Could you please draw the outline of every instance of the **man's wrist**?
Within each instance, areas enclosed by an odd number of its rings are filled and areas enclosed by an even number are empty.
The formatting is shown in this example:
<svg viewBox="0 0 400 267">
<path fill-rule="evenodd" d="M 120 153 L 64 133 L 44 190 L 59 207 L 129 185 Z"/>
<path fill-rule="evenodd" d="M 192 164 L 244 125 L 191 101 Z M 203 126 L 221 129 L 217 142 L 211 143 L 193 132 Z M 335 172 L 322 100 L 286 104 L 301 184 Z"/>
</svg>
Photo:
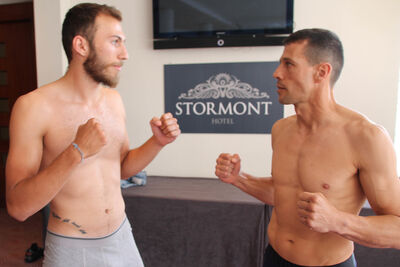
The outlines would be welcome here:
<svg viewBox="0 0 400 267">
<path fill-rule="evenodd" d="M 72 147 L 75 152 L 75 154 L 79 155 L 80 162 L 81 164 L 84 160 L 84 155 L 82 151 L 78 145 L 74 142 L 73 141 L 71 145 Z"/>
<path fill-rule="evenodd" d="M 243 184 L 243 181 L 247 180 L 247 176 L 244 172 L 240 171 L 237 175 L 237 177 L 232 184 L 235 186 L 239 187 L 240 186 Z"/>
<path fill-rule="evenodd" d="M 160 148 L 161 149 L 167 144 L 162 144 L 154 134 L 153 135 L 151 138 L 152 141 L 153 139 L 154 144 Z"/>
<path fill-rule="evenodd" d="M 332 222 L 331 232 L 333 232 L 340 235 L 344 235 L 345 234 L 347 225 L 348 225 L 347 220 L 347 213 L 341 211 L 337 211 L 335 216 L 333 221 Z"/>
</svg>

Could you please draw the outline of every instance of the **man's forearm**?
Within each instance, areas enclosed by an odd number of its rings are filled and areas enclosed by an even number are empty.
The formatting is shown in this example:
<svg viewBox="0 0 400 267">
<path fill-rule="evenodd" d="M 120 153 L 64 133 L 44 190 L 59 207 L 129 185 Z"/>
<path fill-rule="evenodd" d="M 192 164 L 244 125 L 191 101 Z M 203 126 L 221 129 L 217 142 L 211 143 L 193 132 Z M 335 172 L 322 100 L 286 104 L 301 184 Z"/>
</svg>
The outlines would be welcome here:
<svg viewBox="0 0 400 267">
<path fill-rule="evenodd" d="M 126 179 L 136 174 L 144 169 L 157 155 L 161 150 L 164 147 L 158 143 L 153 136 L 149 139 L 141 146 L 137 148 L 130 150 L 127 154 L 122 162 L 121 167 L 121 178 Z"/>
<path fill-rule="evenodd" d="M 400 249 L 400 217 L 393 215 L 388 215 L 372 216 L 364 217 L 345 213 L 340 215 L 340 222 L 337 226 L 336 232 L 340 235 L 348 239 L 365 246 L 379 248 L 391 248 Z"/>
<path fill-rule="evenodd" d="M 17 220 L 23 221 L 41 209 L 51 201 L 62 188 L 68 179 L 71 173 L 81 161 L 81 156 L 72 145 L 71 145 L 52 162 L 47 168 L 42 170 L 34 176 L 23 179 L 14 185 L 7 187 L 6 197 L 7 201 L 7 209 L 9 214 Z"/>
<path fill-rule="evenodd" d="M 274 206 L 274 188 L 273 184 L 272 177 L 263 177 L 261 178 L 252 176 L 248 174 L 241 172 L 239 175 L 240 177 L 234 185 L 243 191 L 249 194 L 263 202 L 269 205 Z"/>
</svg>

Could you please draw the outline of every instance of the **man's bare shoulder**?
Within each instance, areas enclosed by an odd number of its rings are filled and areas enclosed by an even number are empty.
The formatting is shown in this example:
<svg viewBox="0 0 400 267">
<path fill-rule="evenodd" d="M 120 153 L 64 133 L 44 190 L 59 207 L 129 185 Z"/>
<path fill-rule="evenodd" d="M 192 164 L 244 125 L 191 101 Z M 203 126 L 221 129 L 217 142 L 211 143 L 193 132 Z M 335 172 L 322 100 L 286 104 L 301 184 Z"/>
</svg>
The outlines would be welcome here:
<svg viewBox="0 0 400 267">
<path fill-rule="evenodd" d="M 276 148 L 275 147 L 275 143 L 276 141 L 278 136 L 282 136 L 282 133 L 287 132 L 289 132 L 291 128 L 292 129 L 296 122 L 296 115 L 295 115 L 284 118 L 283 118 L 275 122 L 272 128 L 271 133 L 271 141 L 272 149 Z"/>
<path fill-rule="evenodd" d="M 123 101 L 121 96 L 117 90 L 108 88 L 105 88 L 103 89 L 107 100 L 108 105 L 114 109 L 114 111 L 117 111 L 118 113 L 125 114 L 125 111 Z"/>
<path fill-rule="evenodd" d="M 23 111 L 32 112 L 38 111 L 39 112 L 43 112 L 49 109 L 49 105 L 47 104 L 51 103 L 51 95 L 50 91 L 54 91 L 54 86 L 53 84 L 49 84 L 42 87 L 40 87 L 30 92 L 19 97 L 16 102 L 13 108 L 14 109 L 22 109 Z"/>
<path fill-rule="evenodd" d="M 115 89 L 108 88 L 104 87 L 103 90 L 105 94 L 108 99 L 109 100 L 115 102 L 122 102 L 122 99 L 118 91 Z"/>
<path fill-rule="evenodd" d="M 344 118 L 344 129 L 350 141 L 357 149 L 361 149 L 361 147 L 367 148 L 371 148 L 374 146 L 391 145 L 392 143 L 390 136 L 384 127 L 375 123 L 365 116 L 364 115 L 351 110 L 346 110 Z"/>
<path fill-rule="evenodd" d="M 294 115 L 284 118 L 281 119 L 275 122 L 272 128 L 272 135 L 278 134 L 282 131 L 283 131 L 288 127 L 290 127 L 294 125 L 296 121 L 296 115 Z"/>
<path fill-rule="evenodd" d="M 377 124 L 372 121 L 364 115 L 360 113 L 351 110 L 347 110 L 343 120 L 345 123 L 345 128 L 348 133 L 353 136 L 356 137 L 364 136 L 367 137 L 372 134 L 372 137 L 376 135 L 380 135 L 382 134 L 387 135 L 387 133 L 383 126 Z"/>
<path fill-rule="evenodd" d="M 33 127 L 33 126 L 41 132 L 45 130 L 47 124 L 52 116 L 56 113 L 53 107 L 58 105 L 54 105 L 54 95 L 56 95 L 56 83 L 53 83 L 40 87 L 30 92 L 19 97 L 14 104 L 12 110 L 10 123 L 12 128 L 13 125 L 31 125 L 28 127 Z"/>
</svg>

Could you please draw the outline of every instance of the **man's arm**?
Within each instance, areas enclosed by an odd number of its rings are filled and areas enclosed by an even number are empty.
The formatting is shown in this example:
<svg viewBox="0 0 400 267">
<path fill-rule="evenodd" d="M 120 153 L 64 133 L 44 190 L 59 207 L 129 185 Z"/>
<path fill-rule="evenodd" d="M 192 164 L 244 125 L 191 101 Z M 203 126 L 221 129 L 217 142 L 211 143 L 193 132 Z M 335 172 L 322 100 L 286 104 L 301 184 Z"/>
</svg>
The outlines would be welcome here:
<svg viewBox="0 0 400 267">
<path fill-rule="evenodd" d="M 53 163 L 49 168 L 38 173 L 42 159 L 43 149 L 43 138 L 45 130 L 45 112 L 41 109 L 38 97 L 34 94 L 30 94 L 25 96 L 20 97 L 14 105 L 10 121 L 10 144 L 6 167 L 6 196 L 8 213 L 16 219 L 22 221 L 35 213 L 51 201 L 51 200 L 62 187 L 71 171 L 79 164 L 80 156 L 72 147 L 67 148 Z"/>
<path fill-rule="evenodd" d="M 359 178 L 363 189 L 372 208 L 378 216 L 362 217 L 358 218 L 354 216 L 345 217 L 342 223 L 345 226 L 338 233 L 363 245 L 375 247 L 390 247 L 400 249 L 400 181 L 397 176 L 396 165 L 396 157 L 393 145 L 388 134 L 384 129 L 377 126 L 370 126 L 361 137 L 358 144 L 360 161 L 359 164 Z"/>
<path fill-rule="evenodd" d="M 348 239 L 368 247 L 385 248 L 393 248 L 400 249 L 400 217 L 396 215 L 383 215 L 363 217 L 338 210 L 328 201 L 322 193 L 312 193 L 302 192 L 298 203 L 300 220 L 312 230 L 322 233 L 334 232 Z"/>
<path fill-rule="evenodd" d="M 343 228 L 338 230 L 338 233 L 344 237 L 365 246 L 380 248 L 391 248 L 400 249 L 400 217 L 395 215 L 386 215 L 363 217 L 353 215 L 345 214 Z M 350 225 L 353 227 L 346 227 L 346 225 Z"/>
<path fill-rule="evenodd" d="M 372 208 L 378 216 L 363 217 L 347 213 L 340 211 L 333 207 L 321 193 L 302 193 L 298 204 L 300 217 L 304 224 L 316 231 L 321 232 L 334 232 L 346 238 L 366 246 L 385 248 L 387 247 L 400 249 L 400 181 L 397 176 L 396 169 L 396 159 L 394 149 L 391 141 L 386 132 L 374 125 L 363 130 L 355 142 L 359 159 L 359 177 L 362 188 L 366 195 Z"/>
<path fill-rule="evenodd" d="M 156 156 L 161 150 L 164 146 L 172 142 L 179 136 L 180 132 L 179 126 L 176 119 L 172 115 L 171 113 L 167 113 L 158 118 L 154 117 L 150 122 L 151 128 L 152 128 L 153 136 L 144 143 L 144 144 L 137 148 L 128 151 L 129 143 L 130 142 L 126 141 L 124 148 L 126 152 L 122 155 L 121 174 L 121 178 L 126 179 L 136 174 L 145 168 Z"/>
<path fill-rule="evenodd" d="M 10 122 L 10 145 L 6 168 L 6 197 L 8 213 L 16 219 L 22 221 L 37 212 L 52 200 L 62 188 L 72 173 L 77 168 L 81 161 L 81 156 L 78 150 L 70 144 L 46 169 L 40 170 L 42 160 L 43 148 L 43 139 L 46 129 L 46 123 L 49 119 L 49 115 L 39 97 L 34 92 L 27 95 L 20 97 L 14 105 Z M 86 141 L 99 133 L 93 120 L 85 125 L 81 126 L 75 140 L 86 157 L 97 152 L 105 141 L 105 140 L 94 141 L 98 143 L 95 147 L 93 141 Z"/>
<path fill-rule="evenodd" d="M 232 184 L 245 192 L 265 203 L 272 206 L 274 205 L 274 197 L 275 193 L 273 177 L 255 177 L 241 171 L 240 158 L 237 154 L 232 155 L 223 153 L 218 158 L 216 163 L 215 172 L 216 176 L 218 177 L 224 182 Z M 274 149 L 276 136 L 278 136 L 283 131 L 286 119 L 281 119 L 274 123 L 271 132 L 271 139 L 272 149 Z"/>
<path fill-rule="evenodd" d="M 249 194 L 263 202 L 269 205 L 274 205 L 274 189 L 272 177 L 258 178 L 245 173 L 240 171 L 240 157 L 236 154 L 232 155 L 230 154 L 222 153 L 218 158 L 216 162 L 215 172 L 216 176 L 220 178 L 224 182 L 231 184 L 237 187 L 241 190 Z"/>
</svg>

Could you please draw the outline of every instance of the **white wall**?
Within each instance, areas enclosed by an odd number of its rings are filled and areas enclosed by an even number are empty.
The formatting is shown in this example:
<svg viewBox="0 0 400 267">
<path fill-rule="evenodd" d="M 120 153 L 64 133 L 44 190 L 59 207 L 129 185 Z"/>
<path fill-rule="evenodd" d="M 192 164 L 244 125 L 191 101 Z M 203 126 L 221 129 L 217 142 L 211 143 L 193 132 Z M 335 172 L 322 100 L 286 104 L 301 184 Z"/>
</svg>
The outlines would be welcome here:
<svg viewBox="0 0 400 267">
<path fill-rule="evenodd" d="M 36 47 L 37 67 L 37 81 L 39 86 L 49 83 L 61 77 L 65 72 L 64 61 L 64 57 L 61 39 L 61 27 L 64 14 L 64 9 L 68 9 L 69 7 L 62 4 L 66 1 L 42 0 L 34 1 L 35 34 Z"/>
<path fill-rule="evenodd" d="M 400 55 L 400 0 L 324 0 L 295 0 L 295 29 L 314 27 L 327 28 L 335 32 L 341 37 L 345 51 L 345 66 L 341 77 L 335 89 L 335 95 L 338 102 L 346 106 L 359 111 L 386 128 L 392 137 L 394 137 Z M 124 66 L 118 90 L 123 97 L 127 112 L 128 132 L 132 146 L 137 146 L 144 142 L 151 134 L 148 123 L 152 116 L 159 115 L 163 112 L 163 64 L 200 63 L 267 61 L 277 61 L 283 51 L 282 47 L 201 48 L 189 49 L 152 50 L 152 0 L 105 0 L 95 2 L 113 5 L 120 9 L 124 14 L 123 26 L 128 39 L 127 43 L 130 58 Z M 215 159 L 220 152 L 236 152 L 242 156 L 244 168 L 251 173 L 261 176 L 270 174 L 271 148 L 270 150 L 270 135 L 222 134 L 182 134 L 175 143 L 164 149 L 157 158 L 146 169 L 149 174 L 154 175 L 213 177 Z M 75 4 L 84 1 L 70 0 L 34 0 L 38 49 L 51 50 L 51 54 L 47 53 L 38 53 L 38 71 L 39 81 L 43 77 L 57 79 L 65 70 L 65 56 L 60 52 L 61 38 L 59 27 L 68 8 Z M 293 113 L 293 109 L 288 106 L 285 110 L 285 116 Z M 55 70 L 52 64 L 46 64 L 49 60 L 54 62 Z M 59 70 L 60 63 L 63 67 L 63 71 Z M 48 4 L 55 10 L 49 10 Z"/>
</svg>

